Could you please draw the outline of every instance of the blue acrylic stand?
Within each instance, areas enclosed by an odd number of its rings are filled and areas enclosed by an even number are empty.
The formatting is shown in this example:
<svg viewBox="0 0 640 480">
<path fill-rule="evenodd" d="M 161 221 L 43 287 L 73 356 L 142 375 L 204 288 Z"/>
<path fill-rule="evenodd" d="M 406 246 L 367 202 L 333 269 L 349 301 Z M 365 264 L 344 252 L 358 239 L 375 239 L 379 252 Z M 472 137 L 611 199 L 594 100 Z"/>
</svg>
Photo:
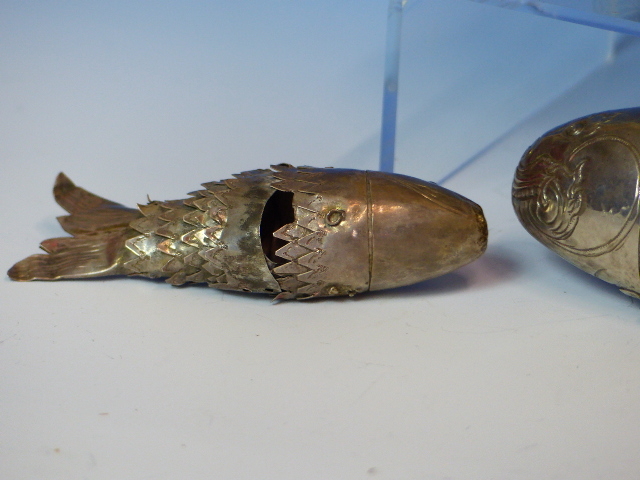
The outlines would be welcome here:
<svg viewBox="0 0 640 480">
<path fill-rule="evenodd" d="M 536 1 L 492 0 L 438 2 L 431 0 L 391 0 L 389 4 L 380 155 L 380 170 L 396 171 L 443 182 L 516 126 L 568 91 L 614 56 L 622 43 L 620 34 L 640 34 L 640 1 L 589 1 L 567 0 Z"/>
</svg>

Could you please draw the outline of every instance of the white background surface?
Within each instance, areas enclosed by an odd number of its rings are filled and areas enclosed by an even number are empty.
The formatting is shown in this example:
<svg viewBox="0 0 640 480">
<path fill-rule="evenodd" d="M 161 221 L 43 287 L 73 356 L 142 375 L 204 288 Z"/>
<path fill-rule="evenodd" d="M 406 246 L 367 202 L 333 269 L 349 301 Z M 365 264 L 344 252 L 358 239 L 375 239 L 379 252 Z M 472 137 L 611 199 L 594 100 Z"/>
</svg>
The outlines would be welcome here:
<svg viewBox="0 0 640 480">
<path fill-rule="evenodd" d="M 483 205 L 490 229 L 490 248 L 480 260 L 452 274 L 411 287 L 347 299 L 271 304 L 266 297 L 221 292 L 203 287 L 175 288 L 160 282 L 137 279 L 19 283 L 0 280 L 0 477 L 8 479 L 290 479 L 365 478 L 395 479 L 636 478 L 640 477 L 640 303 L 563 262 L 532 239 L 519 225 L 510 207 L 510 185 L 517 160 L 534 139 L 557 124 L 590 112 L 639 105 L 640 48 L 637 42 L 518 128 L 445 185 Z M 189 4 L 157 10 L 96 7 L 2 4 L 0 184 L 2 269 L 33 252 L 41 239 L 62 234 L 53 217 L 64 212 L 51 200 L 51 184 L 60 169 L 85 188 L 127 205 L 153 198 L 179 198 L 202 182 L 276 162 L 319 165 L 339 163 L 378 129 L 386 1 L 353 8 L 348 19 L 334 16 L 337 1 L 293 11 L 289 2 L 276 15 L 249 2 L 236 2 L 244 11 Z M 269 20 L 299 18 L 276 29 Z M 245 49 L 235 56 L 227 45 Z"/>
</svg>

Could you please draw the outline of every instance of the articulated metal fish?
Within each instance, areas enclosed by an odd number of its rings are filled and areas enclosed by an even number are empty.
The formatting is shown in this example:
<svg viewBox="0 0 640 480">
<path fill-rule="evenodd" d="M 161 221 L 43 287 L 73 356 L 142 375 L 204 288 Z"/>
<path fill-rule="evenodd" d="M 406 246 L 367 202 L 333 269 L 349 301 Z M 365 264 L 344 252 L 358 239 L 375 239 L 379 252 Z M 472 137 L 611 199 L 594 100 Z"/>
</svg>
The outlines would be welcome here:
<svg viewBox="0 0 640 480">
<path fill-rule="evenodd" d="M 484 252 L 487 242 L 487 227 L 481 208 L 469 200 L 434 184 L 398 174 L 340 169 L 322 169 L 281 164 L 268 169 L 244 172 L 228 180 L 203 184 L 204 189 L 191 193 L 188 199 L 162 202 L 156 201 L 131 209 L 92 194 L 73 184 L 63 173 L 58 176 L 54 189 L 55 199 L 71 214 L 57 218 L 64 230 L 74 236 L 45 240 L 40 246 L 49 254 L 33 255 L 14 265 L 7 274 L 14 280 L 49 280 L 117 275 L 139 275 L 154 278 L 166 277 L 170 284 L 203 283 L 221 289 L 271 294 L 283 299 L 346 295 L 407 285 L 446 273 L 474 260 Z"/>
<path fill-rule="evenodd" d="M 619 286 L 622 292 L 640 299 L 639 249 L 640 227 L 639 223 L 640 177 L 640 108 L 599 113 L 578 119 L 553 129 L 535 142 L 524 155 L 517 169 L 513 186 L 513 206 L 523 226 L 539 241 L 579 268 L 601 279 Z"/>
</svg>

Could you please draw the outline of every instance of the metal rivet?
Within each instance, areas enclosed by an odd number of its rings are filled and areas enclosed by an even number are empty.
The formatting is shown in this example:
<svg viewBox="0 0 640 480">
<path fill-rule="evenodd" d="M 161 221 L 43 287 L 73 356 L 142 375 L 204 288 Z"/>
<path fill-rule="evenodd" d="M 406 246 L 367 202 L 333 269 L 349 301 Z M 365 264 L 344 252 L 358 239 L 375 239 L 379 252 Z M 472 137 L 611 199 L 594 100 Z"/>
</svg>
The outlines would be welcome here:
<svg viewBox="0 0 640 480">
<path fill-rule="evenodd" d="M 577 136 L 583 133 L 586 127 L 587 127 L 587 123 L 584 121 L 580 121 L 570 125 L 567 129 L 567 134 L 573 136 Z"/>
<path fill-rule="evenodd" d="M 345 216 L 345 212 L 342 210 L 331 210 L 331 211 L 327 213 L 325 220 L 326 220 L 326 224 L 330 226 L 336 226 L 338 225 L 344 220 Z"/>
</svg>

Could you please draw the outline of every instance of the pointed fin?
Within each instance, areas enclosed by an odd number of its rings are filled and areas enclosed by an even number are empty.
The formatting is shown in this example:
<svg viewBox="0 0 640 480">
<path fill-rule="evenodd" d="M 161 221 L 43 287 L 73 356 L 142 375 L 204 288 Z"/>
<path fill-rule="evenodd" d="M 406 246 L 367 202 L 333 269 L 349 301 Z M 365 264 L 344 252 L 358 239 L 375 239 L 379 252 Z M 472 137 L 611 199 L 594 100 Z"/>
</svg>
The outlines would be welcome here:
<svg viewBox="0 0 640 480">
<path fill-rule="evenodd" d="M 89 234 L 128 227 L 131 222 L 138 219 L 141 215 L 136 210 L 122 208 L 118 209 L 100 209 L 64 216 L 57 217 L 57 219 L 63 229 L 67 232 L 74 235 L 81 234 Z"/>
<path fill-rule="evenodd" d="M 80 187 L 78 187 L 62 172 L 57 176 L 53 191 L 55 198 L 59 205 L 70 213 L 77 213 L 84 212 L 100 208 L 124 207 L 117 203 L 105 199 L 89 192 Z"/>
<path fill-rule="evenodd" d="M 130 254 L 124 248 L 124 243 L 131 231 L 125 229 L 107 234 L 76 237 L 70 237 L 45 240 L 42 244 L 42 248 L 51 253 L 33 255 L 15 264 L 8 272 L 10 278 L 17 281 L 66 279 L 95 277 L 99 276 L 123 274 L 122 263 L 130 258 Z"/>
<path fill-rule="evenodd" d="M 43 241 L 40 247 L 49 254 L 33 255 L 15 264 L 8 272 L 10 278 L 21 281 L 36 280 L 52 280 L 70 278 L 83 278 L 110 275 L 125 274 L 123 264 L 134 256 L 125 246 L 126 241 L 137 235 L 136 231 L 129 227 L 130 222 L 143 216 L 138 210 L 130 209 L 90 193 L 74 184 L 67 176 L 60 172 L 53 188 L 55 200 L 71 215 L 59 217 L 60 225 L 75 237 L 54 238 Z"/>
<path fill-rule="evenodd" d="M 59 222 L 64 230 L 74 235 L 79 234 L 93 233 L 127 227 L 129 223 L 141 217 L 142 213 L 137 210 L 126 207 L 93 194 L 74 184 L 64 173 L 60 173 L 57 178 L 53 189 L 55 200 L 72 215 L 58 217 Z"/>
</svg>

